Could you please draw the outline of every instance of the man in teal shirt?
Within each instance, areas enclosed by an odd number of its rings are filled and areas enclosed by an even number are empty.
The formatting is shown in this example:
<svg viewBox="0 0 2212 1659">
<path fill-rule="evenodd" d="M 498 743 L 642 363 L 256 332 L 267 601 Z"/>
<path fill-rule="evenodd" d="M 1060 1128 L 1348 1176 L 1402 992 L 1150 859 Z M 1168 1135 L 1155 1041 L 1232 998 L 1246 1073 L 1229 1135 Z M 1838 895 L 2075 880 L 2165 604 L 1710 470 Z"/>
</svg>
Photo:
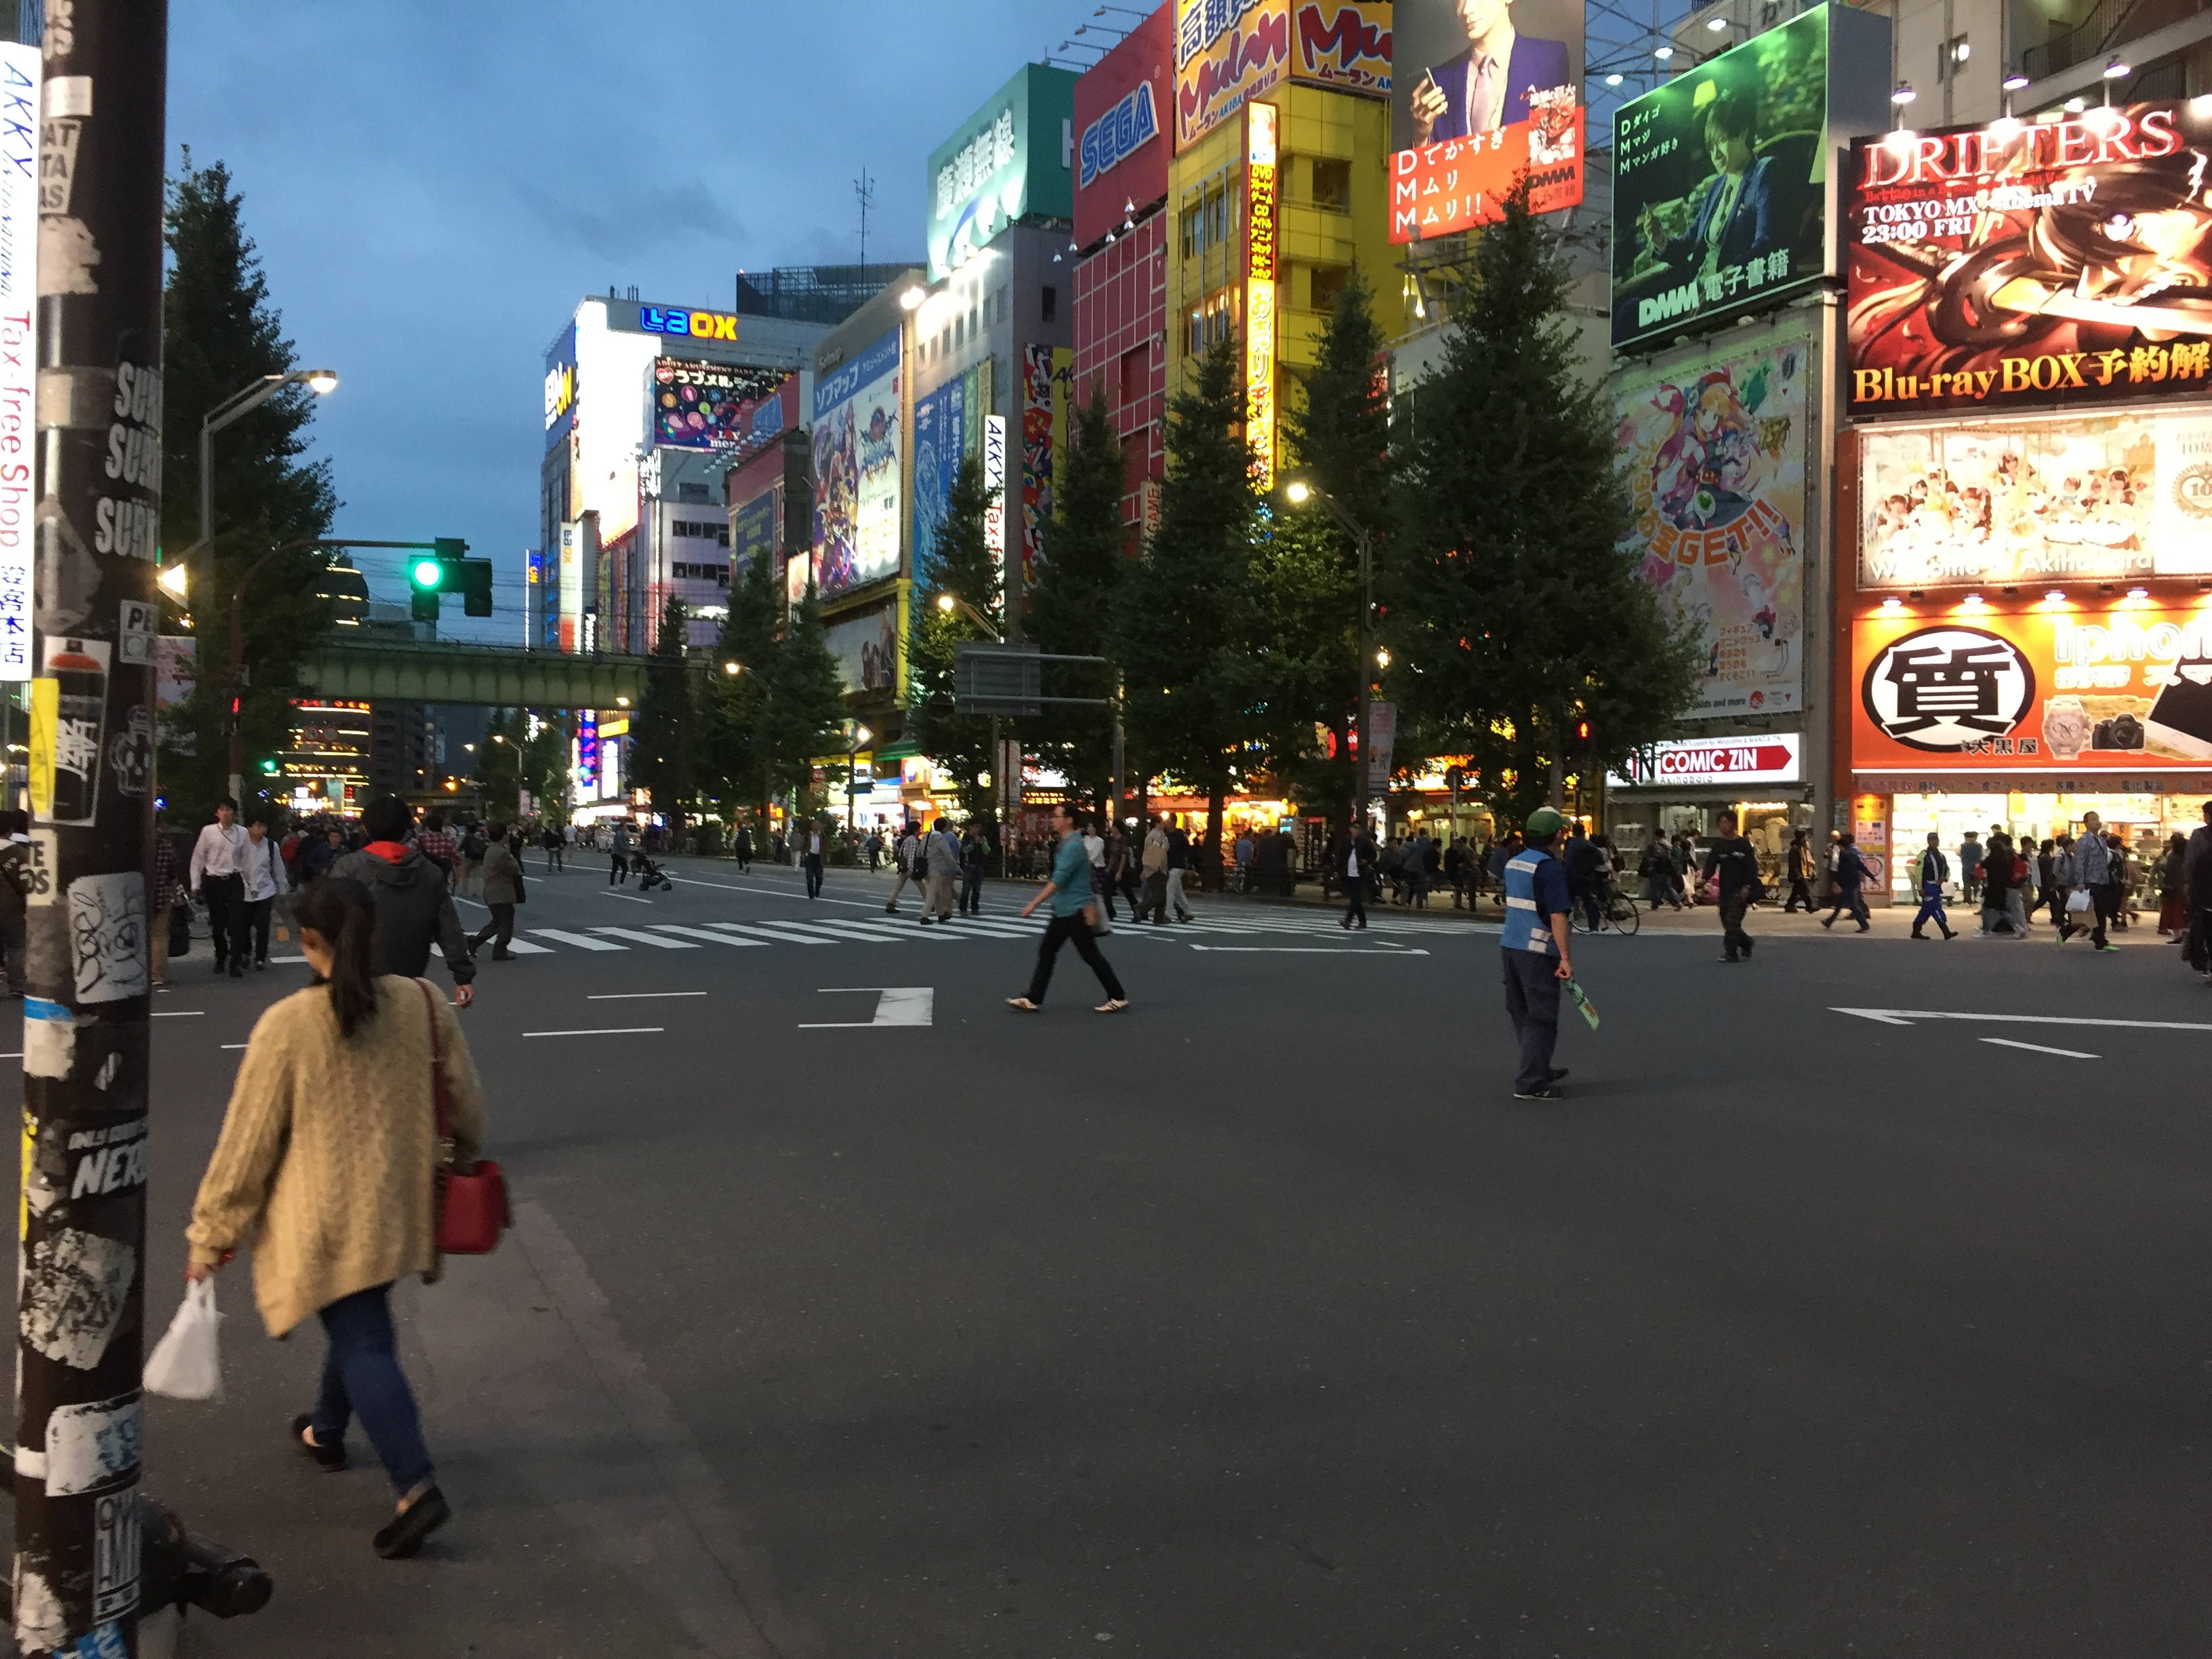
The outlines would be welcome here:
<svg viewBox="0 0 2212 1659">
<path fill-rule="evenodd" d="M 1070 940 L 1097 975 L 1109 999 L 1095 1011 L 1103 1013 L 1120 1012 L 1128 1006 L 1122 986 L 1097 947 L 1085 911 L 1093 903 L 1091 861 L 1080 832 L 1080 813 L 1064 802 L 1053 808 L 1053 829 L 1059 840 L 1051 877 L 1043 890 L 1024 906 L 1020 914 L 1025 918 L 1049 900 L 1053 915 L 1042 938 L 1028 994 L 1007 1000 L 1010 1006 L 1022 1012 L 1039 1012 L 1042 1006 L 1060 947 Z"/>
</svg>

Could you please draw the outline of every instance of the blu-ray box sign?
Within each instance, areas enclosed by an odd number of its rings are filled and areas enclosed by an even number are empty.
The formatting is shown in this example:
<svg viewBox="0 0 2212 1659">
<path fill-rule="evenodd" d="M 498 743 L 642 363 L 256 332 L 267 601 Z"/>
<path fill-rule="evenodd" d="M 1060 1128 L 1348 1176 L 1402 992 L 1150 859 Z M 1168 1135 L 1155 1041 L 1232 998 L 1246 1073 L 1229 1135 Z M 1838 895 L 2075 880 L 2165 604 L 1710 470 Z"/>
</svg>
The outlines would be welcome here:
<svg viewBox="0 0 2212 1659">
<path fill-rule="evenodd" d="M 2186 102 L 2154 102 L 1857 142 L 1851 149 L 1845 223 L 1850 409 L 1857 416 L 2027 405 L 2067 405 L 2202 397 L 2212 380 L 2212 118 Z"/>
</svg>

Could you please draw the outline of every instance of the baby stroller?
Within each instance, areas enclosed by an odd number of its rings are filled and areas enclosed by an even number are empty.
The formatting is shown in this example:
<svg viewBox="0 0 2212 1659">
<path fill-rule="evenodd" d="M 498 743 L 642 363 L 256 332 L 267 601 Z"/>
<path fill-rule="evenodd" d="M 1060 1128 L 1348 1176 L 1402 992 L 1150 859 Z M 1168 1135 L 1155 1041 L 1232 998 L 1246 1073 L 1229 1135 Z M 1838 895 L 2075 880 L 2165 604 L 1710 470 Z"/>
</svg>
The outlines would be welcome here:
<svg viewBox="0 0 2212 1659">
<path fill-rule="evenodd" d="M 641 850 L 633 854 L 632 871 L 639 878 L 639 891 L 648 892 L 657 889 L 672 892 L 672 883 L 660 866 Z"/>
</svg>

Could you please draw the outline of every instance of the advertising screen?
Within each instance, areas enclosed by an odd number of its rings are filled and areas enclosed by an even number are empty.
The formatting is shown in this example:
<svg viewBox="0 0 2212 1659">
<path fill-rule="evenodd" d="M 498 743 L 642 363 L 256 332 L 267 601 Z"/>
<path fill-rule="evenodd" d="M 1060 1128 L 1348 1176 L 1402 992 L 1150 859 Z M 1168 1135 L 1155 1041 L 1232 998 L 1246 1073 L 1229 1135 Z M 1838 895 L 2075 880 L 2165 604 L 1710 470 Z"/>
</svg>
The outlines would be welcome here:
<svg viewBox="0 0 2212 1659">
<path fill-rule="evenodd" d="M 2201 246 L 2212 226 L 2212 200 L 2203 175 L 2212 147 L 2212 112 L 2187 101 L 2089 109 L 2062 118 L 1900 135 L 1853 144 L 1844 201 L 1850 410 L 1856 417 L 1926 410 L 2155 401 L 2205 395 L 2212 362 L 2212 262 Z"/>
<path fill-rule="evenodd" d="M 888 606 L 860 616 L 842 619 L 825 626 L 825 640 L 848 692 L 896 689 L 897 674 L 896 606 Z"/>
<path fill-rule="evenodd" d="M 1616 348 L 1702 330 L 1725 318 L 1768 306 L 1815 285 L 1824 272 L 1832 8 L 1819 7 L 1741 45 L 1620 107 L 1615 116 L 1612 344 Z"/>
<path fill-rule="evenodd" d="M 1009 224 L 1030 214 L 1067 221 L 1073 213 L 1073 73 L 1034 63 L 1024 66 L 928 158 L 926 183 L 928 275 L 935 282 L 958 268 Z"/>
<path fill-rule="evenodd" d="M 1935 615 L 1875 615 L 1859 618 L 1852 629 L 1853 765 L 1856 771 L 1931 773 L 1986 770 L 2048 775 L 2058 781 L 2087 775 L 2212 769 L 2212 608 L 2162 608 L 2145 601 L 2123 599 L 2091 605 L 2049 601 L 2028 611 L 2002 616 L 1961 605 Z"/>
<path fill-rule="evenodd" d="M 1392 86 L 1391 238 L 1397 242 L 1448 234 L 1497 220 L 1519 173 L 1528 173 L 1534 209 L 1552 212 L 1583 200 L 1584 131 L 1579 92 L 1584 40 L 1582 6 L 1574 0 L 1492 0 L 1475 5 L 1458 0 L 1397 0 L 1393 33 L 1397 70 Z"/>
<path fill-rule="evenodd" d="M 1785 712 L 1802 708 L 1804 655 L 1803 546 L 1812 343 L 1804 328 L 1794 324 L 1746 332 L 1622 374 L 1618 389 L 1616 449 L 1631 498 L 1631 521 L 1622 550 L 1638 559 L 1669 623 L 1695 627 L 1707 647 L 1691 720 Z"/>
<path fill-rule="evenodd" d="M 572 320 L 546 354 L 544 392 L 544 409 L 545 448 L 550 451 L 566 438 L 573 427 L 577 387 L 576 326 Z"/>
<path fill-rule="evenodd" d="M 753 560 L 772 558 L 775 549 L 775 515 L 780 504 L 779 492 L 775 488 L 736 507 L 732 517 L 732 574 L 733 586 L 748 571 Z"/>
<path fill-rule="evenodd" d="M 1164 125 L 1173 110 L 1171 8 L 1158 8 L 1077 81 L 1073 92 L 1073 115 L 1077 135 L 1073 240 L 1086 247 L 1121 223 L 1127 203 L 1146 206 L 1166 195 L 1171 140 Z"/>
<path fill-rule="evenodd" d="M 963 453 L 966 380 L 957 376 L 942 387 L 917 401 L 915 410 L 914 511 L 914 546 L 918 569 L 934 557 L 937 535 L 947 512 L 949 499 Z"/>
<path fill-rule="evenodd" d="M 1860 438 L 1858 578 L 1862 590 L 2037 583 L 2062 580 L 2212 575 L 2212 414 L 2152 410 L 2097 418 L 1865 430 Z"/>
<path fill-rule="evenodd" d="M 1175 146 L 1179 154 L 1289 77 L 1379 96 L 1388 96 L 1392 89 L 1393 6 L 1383 0 L 1175 0 Z"/>
<path fill-rule="evenodd" d="M 1054 516 L 1054 467 L 1066 447 L 1073 355 L 1071 348 L 1031 344 L 1024 346 L 1022 526 L 1024 583 L 1034 581 L 1042 548 L 1042 526 Z"/>
<path fill-rule="evenodd" d="M 769 396 L 785 372 L 665 357 L 656 360 L 652 371 L 653 441 L 659 446 L 706 450 L 732 447 L 750 435 L 746 419 L 762 398 Z"/>
<path fill-rule="evenodd" d="M 814 515 L 813 552 L 815 584 L 824 599 L 898 574 L 900 546 L 900 333 L 895 327 L 871 346 L 816 381 L 813 417 Z"/>
</svg>

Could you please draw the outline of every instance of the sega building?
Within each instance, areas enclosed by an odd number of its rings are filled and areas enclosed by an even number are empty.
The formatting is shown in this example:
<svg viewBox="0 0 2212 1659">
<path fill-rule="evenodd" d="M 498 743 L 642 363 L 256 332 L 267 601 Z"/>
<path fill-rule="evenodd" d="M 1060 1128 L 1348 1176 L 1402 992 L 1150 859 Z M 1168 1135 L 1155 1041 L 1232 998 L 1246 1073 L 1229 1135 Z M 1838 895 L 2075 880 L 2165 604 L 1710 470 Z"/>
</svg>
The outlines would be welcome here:
<svg viewBox="0 0 2212 1659">
<path fill-rule="evenodd" d="M 1844 379 L 1850 423 L 1838 447 L 1838 637 L 1833 653 L 1838 799 L 1863 846 L 1882 852 L 1893 902 L 1909 902 L 1917 855 L 1933 832 L 1955 866 L 1963 835 L 2002 829 L 2022 847 L 2079 831 L 2093 811 L 2142 862 L 2135 896 L 2155 901 L 2152 863 L 2171 836 L 2197 828 L 2212 787 L 2212 324 L 2203 316 L 2203 279 L 2161 233 L 2179 215 L 2205 228 L 2194 174 L 2212 140 L 2212 118 L 2178 101 L 2096 110 L 1854 144 L 1844 184 L 1850 318 Z M 2106 205 L 2124 185 L 2141 198 L 2121 220 Z"/>
<path fill-rule="evenodd" d="M 1073 94 L 1078 135 L 1073 241 L 1075 392 L 1079 404 L 1103 389 L 1124 451 L 1127 483 L 1122 517 L 1134 538 L 1155 526 L 1164 470 L 1168 218 L 1162 210 L 1168 193 L 1174 92 L 1172 8 L 1163 4 L 1077 81 Z"/>
</svg>

